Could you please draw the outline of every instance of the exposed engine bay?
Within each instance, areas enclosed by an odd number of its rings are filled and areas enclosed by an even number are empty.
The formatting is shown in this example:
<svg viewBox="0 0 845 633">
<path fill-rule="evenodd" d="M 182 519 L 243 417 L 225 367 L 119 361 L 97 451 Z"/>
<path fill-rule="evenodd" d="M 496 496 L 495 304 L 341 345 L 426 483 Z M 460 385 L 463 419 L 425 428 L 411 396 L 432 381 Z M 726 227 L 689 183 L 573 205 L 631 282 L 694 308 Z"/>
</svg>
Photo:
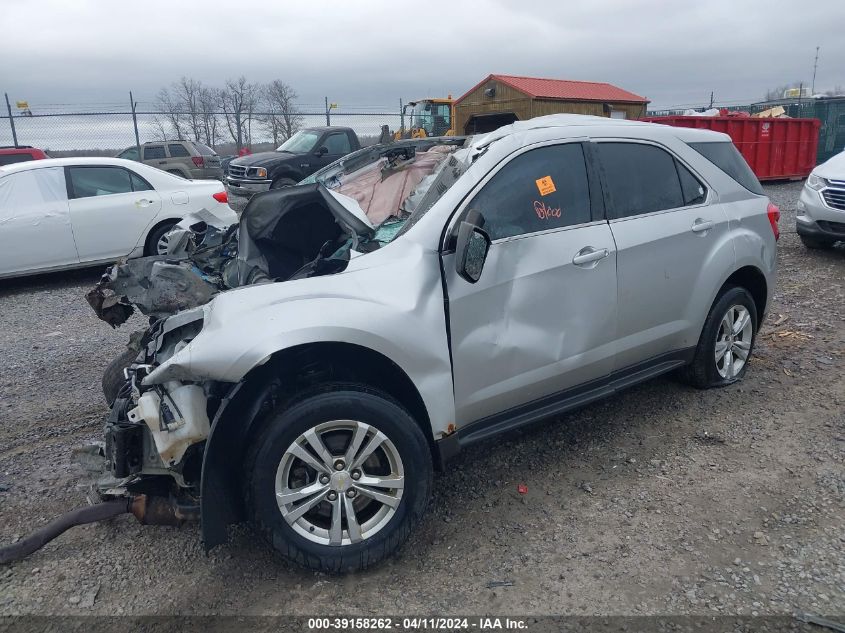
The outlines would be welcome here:
<svg viewBox="0 0 845 633">
<path fill-rule="evenodd" d="M 104 376 L 104 391 L 112 409 L 105 430 L 105 441 L 88 447 L 81 455 L 99 478 L 94 487 L 102 499 L 137 495 L 168 499 L 168 507 L 178 505 L 184 515 L 196 504 L 203 459 L 203 448 L 216 411 L 233 384 L 197 381 L 196 376 L 161 376 L 162 365 L 188 345 L 203 328 L 204 308 L 217 294 L 245 287 L 329 275 L 343 271 L 351 259 L 378 250 L 409 228 L 466 170 L 472 161 L 463 138 L 410 140 L 360 150 L 314 174 L 301 185 L 258 194 L 250 200 L 236 225 L 224 226 L 210 212 L 196 214 L 180 222 L 168 235 L 168 254 L 115 263 L 85 297 L 101 319 L 115 327 L 125 323 L 136 310 L 149 317 L 149 327 L 132 335 L 123 364 L 117 358 Z M 106 392 L 106 379 L 111 371 L 115 392 Z"/>
<path fill-rule="evenodd" d="M 127 320 L 136 309 L 155 320 L 207 303 L 217 293 L 247 285 L 285 281 L 341 272 L 352 256 L 372 251 L 391 240 L 414 211 L 431 205 L 463 170 L 453 154 L 465 143 L 462 138 L 404 142 L 364 149 L 317 173 L 298 186 L 271 191 L 252 197 L 236 226 L 221 226 L 210 213 L 196 214 L 180 222 L 168 236 L 168 254 L 117 262 L 85 297 L 100 318 L 116 328 Z"/>
</svg>

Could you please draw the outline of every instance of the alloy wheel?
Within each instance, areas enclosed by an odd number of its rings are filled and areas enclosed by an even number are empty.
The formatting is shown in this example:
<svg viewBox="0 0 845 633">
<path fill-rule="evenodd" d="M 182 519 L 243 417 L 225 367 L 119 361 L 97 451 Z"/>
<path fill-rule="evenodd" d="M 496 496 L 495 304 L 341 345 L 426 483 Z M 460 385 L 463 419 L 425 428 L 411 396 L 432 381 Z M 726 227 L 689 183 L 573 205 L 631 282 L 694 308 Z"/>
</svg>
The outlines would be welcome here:
<svg viewBox="0 0 845 633">
<path fill-rule="evenodd" d="M 315 426 L 302 434 L 287 448 L 280 461 L 275 478 L 276 501 L 284 520 L 299 534 L 311 541 L 322 545 L 339 546 L 357 543 L 372 537 L 388 524 L 395 514 L 402 497 L 404 486 L 404 469 L 400 453 L 386 435 L 371 425 L 351 420 L 335 420 Z"/>
<path fill-rule="evenodd" d="M 737 304 L 730 307 L 726 312 L 721 321 L 717 332 L 715 348 L 715 360 L 717 371 L 722 378 L 732 380 L 740 373 L 747 362 L 751 349 L 753 334 L 753 326 L 750 313 L 745 306 Z"/>
</svg>

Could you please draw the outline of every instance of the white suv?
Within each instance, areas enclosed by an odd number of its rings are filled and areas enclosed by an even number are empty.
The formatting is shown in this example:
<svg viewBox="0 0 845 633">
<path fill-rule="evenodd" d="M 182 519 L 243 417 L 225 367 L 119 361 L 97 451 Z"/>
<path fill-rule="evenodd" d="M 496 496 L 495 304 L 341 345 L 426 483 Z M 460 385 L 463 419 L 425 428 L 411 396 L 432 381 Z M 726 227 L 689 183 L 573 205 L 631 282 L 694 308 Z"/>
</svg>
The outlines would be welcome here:
<svg viewBox="0 0 845 633">
<path fill-rule="evenodd" d="M 845 151 L 834 156 L 824 163 L 816 167 L 809 176 L 801 193 L 798 205 L 798 213 L 796 219 L 796 230 L 804 245 L 811 249 L 830 248 L 836 241 L 845 241 Z"/>
</svg>

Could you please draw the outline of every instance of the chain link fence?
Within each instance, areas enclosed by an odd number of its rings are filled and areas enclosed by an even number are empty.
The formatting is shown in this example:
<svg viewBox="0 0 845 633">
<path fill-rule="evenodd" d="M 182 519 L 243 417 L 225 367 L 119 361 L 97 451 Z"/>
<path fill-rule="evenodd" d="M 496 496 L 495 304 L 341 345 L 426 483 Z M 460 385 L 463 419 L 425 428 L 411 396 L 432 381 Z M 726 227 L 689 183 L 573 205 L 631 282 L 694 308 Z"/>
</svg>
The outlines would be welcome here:
<svg viewBox="0 0 845 633">
<path fill-rule="evenodd" d="M 112 156 L 136 144 L 136 133 L 139 143 L 175 139 L 196 140 L 210 145 L 221 155 L 236 154 L 238 146 L 227 122 L 227 114 L 222 112 L 204 113 L 202 129 L 197 134 L 177 132 L 171 122 L 176 116 L 187 117 L 186 112 L 174 113 L 151 111 L 139 111 L 134 114 L 130 111 L 104 111 L 100 112 L 59 112 L 24 114 L 13 112 L 0 114 L 0 146 L 20 145 L 37 147 L 56 157 L 77 155 Z M 398 130 L 402 122 L 399 110 L 376 109 L 372 111 L 350 111 L 332 110 L 328 113 L 315 111 L 295 112 L 297 129 L 326 125 L 352 127 L 364 145 L 377 142 L 385 125 L 392 131 Z M 272 121 L 278 121 L 284 117 L 284 112 L 254 112 L 244 116 L 242 131 L 242 145 L 254 152 L 273 149 L 285 139 L 286 135 L 278 131 L 278 122 L 274 134 Z"/>
</svg>

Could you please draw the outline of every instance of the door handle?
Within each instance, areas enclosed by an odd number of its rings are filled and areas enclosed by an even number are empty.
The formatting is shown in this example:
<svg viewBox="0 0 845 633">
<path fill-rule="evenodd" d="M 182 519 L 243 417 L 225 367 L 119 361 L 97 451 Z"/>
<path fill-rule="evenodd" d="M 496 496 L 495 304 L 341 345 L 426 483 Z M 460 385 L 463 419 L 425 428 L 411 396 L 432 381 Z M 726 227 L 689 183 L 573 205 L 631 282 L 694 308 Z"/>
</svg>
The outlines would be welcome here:
<svg viewBox="0 0 845 633">
<path fill-rule="evenodd" d="M 145 199 L 140 199 L 135 201 L 136 206 L 143 206 L 141 207 L 148 206 L 152 204 L 153 204 L 153 200 Z"/>
<path fill-rule="evenodd" d="M 691 230 L 696 233 L 700 233 L 708 231 L 713 228 L 714 224 L 712 221 L 706 221 L 700 218 L 699 218 L 694 221 Z"/>
<path fill-rule="evenodd" d="M 609 256 L 609 252 L 608 249 L 594 249 L 591 245 L 580 250 L 572 259 L 572 263 L 576 265 L 581 266 L 596 262 Z"/>
</svg>

